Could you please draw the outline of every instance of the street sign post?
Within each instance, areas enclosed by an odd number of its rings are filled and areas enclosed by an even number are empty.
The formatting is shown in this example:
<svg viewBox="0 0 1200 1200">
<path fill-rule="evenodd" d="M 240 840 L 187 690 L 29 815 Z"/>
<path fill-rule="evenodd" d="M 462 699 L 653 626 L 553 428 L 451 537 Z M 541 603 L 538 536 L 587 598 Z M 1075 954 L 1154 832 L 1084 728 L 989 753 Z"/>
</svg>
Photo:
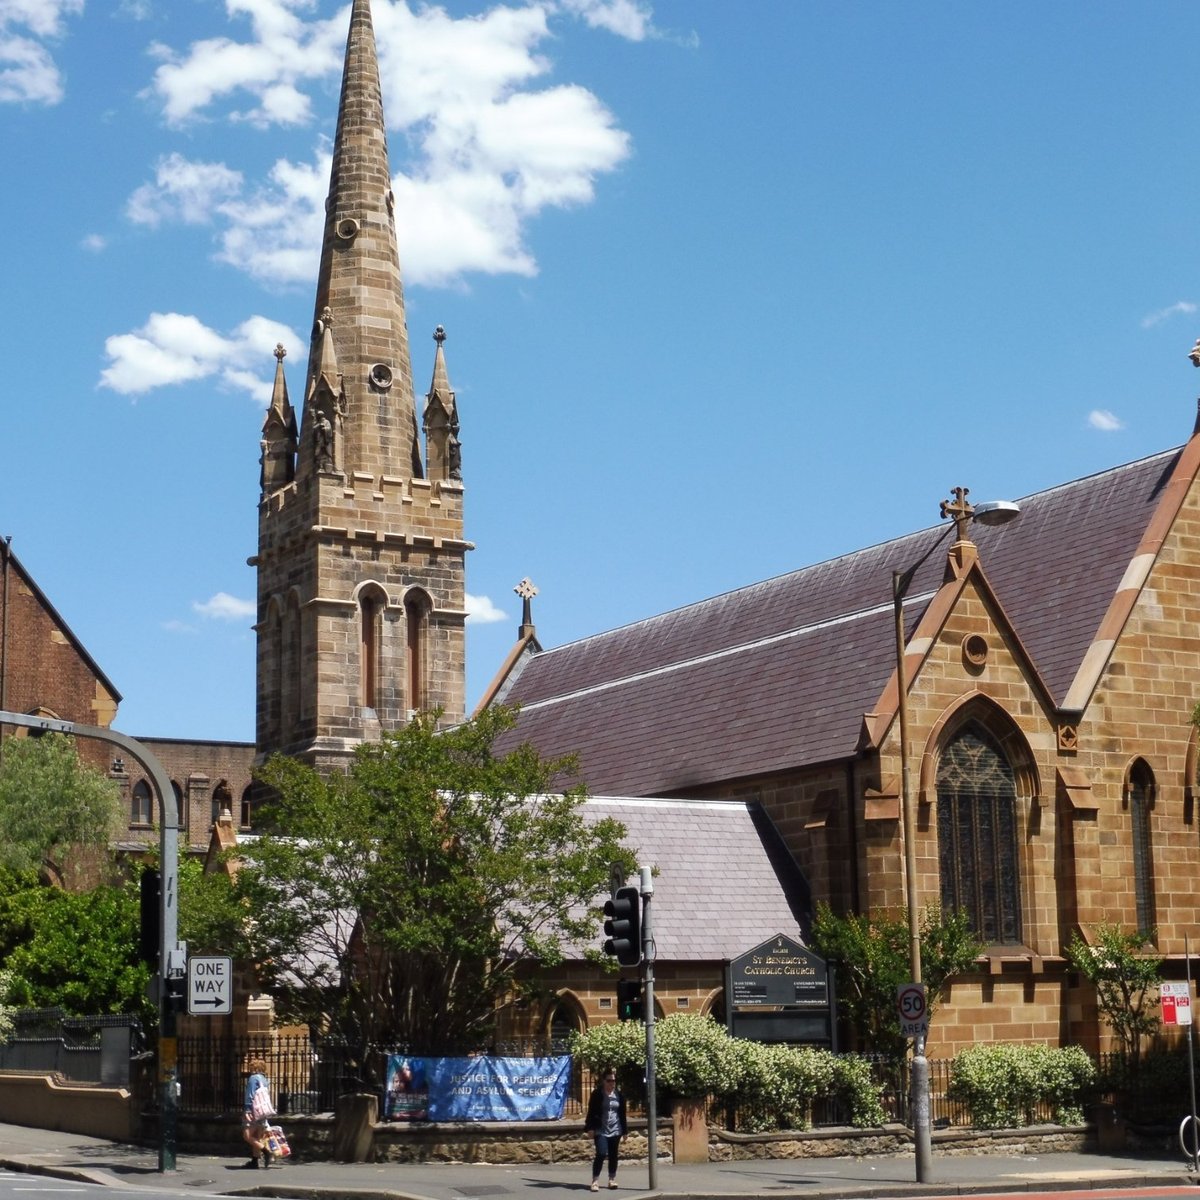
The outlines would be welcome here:
<svg viewBox="0 0 1200 1200">
<path fill-rule="evenodd" d="M 192 1015 L 226 1015 L 232 1012 L 232 958 L 228 956 L 196 956 L 188 960 L 188 1013 Z"/>
<path fill-rule="evenodd" d="M 1162 1021 L 1164 1025 L 1192 1025 L 1191 1001 L 1189 985 L 1185 982 L 1162 982 L 1160 986 L 1160 999 L 1162 1010 Z"/>
<path fill-rule="evenodd" d="M 897 990 L 897 1010 L 901 1035 L 907 1038 L 927 1035 L 929 1026 L 928 1008 L 925 988 L 922 983 L 911 982 L 899 986 Z"/>
</svg>

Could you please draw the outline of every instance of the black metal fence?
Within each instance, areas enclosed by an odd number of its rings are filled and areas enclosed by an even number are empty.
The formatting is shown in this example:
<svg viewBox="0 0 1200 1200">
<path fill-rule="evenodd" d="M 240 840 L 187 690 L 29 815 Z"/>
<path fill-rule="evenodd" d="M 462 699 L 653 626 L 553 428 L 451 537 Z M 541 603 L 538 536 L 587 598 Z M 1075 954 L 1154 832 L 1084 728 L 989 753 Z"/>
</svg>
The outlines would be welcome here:
<svg viewBox="0 0 1200 1200">
<path fill-rule="evenodd" d="M 130 1082 L 130 1061 L 141 1048 L 141 1027 L 136 1017 L 120 1014 L 70 1018 L 59 1008 L 34 1010 L 18 1010 L 12 1013 L 14 1027 L 11 1036 L 0 1043 L 0 1070 L 17 1071 L 54 1072 L 73 1082 L 125 1086 Z"/>
<path fill-rule="evenodd" d="M 348 1092 L 365 1091 L 378 1093 L 382 1104 L 388 1055 L 409 1052 L 386 1048 L 371 1050 L 364 1059 L 343 1043 L 310 1040 L 302 1036 L 248 1036 L 225 1038 L 197 1036 L 178 1038 L 178 1060 L 181 1112 L 195 1116 L 229 1115 L 243 1111 L 245 1086 L 251 1058 L 262 1058 L 271 1081 L 275 1105 L 281 1114 L 316 1114 L 333 1112 L 336 1097 Z M 585 1100 L 595 1083 L 589 1070 L 574 1070 L 565 1110 L 565 1117 L 582 1117 Z M 565 1048 L 547 1047 L 544 1041 L 535 1044 L 509 1042 L 495 1048 L 497 1053 L 514 1056 L 566 1053 Z"/>
</svg>

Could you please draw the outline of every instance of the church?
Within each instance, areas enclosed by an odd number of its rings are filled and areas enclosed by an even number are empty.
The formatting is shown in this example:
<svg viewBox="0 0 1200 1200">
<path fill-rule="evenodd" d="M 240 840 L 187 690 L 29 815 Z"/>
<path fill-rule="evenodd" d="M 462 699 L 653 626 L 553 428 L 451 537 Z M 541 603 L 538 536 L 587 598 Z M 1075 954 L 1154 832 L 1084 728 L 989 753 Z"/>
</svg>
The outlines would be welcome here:
<svg viewBox="0 0 1200 1200">
<path fill-rule="evenodd" d="M 1093 1001 L 1063 955 L 1073 933 L 1090 940 L 1103 923 L 1141 932 L 1165 958 L 1168 977 L 1183 978 L 1185 939 L 1198 923 L 1197 731 L 1191 719 L 1200 684 L 1200 421 L 1182 446 L 999 506 L 931 481 L 929 528 L 557 648 L 541 646 L 528 585 L 519 637 L 481 702 L 520 705 L 517 736 L 548 756 L 576 752 L 594 813 L 624 820 L 639 861 L 657 866 L 658 1011 L 727 1012 L 724 964 L 779 933 L 804 942 L 817 903 L 841 913 L 897 913 L 905 906 L 907 857 L 920 901 L 967 911 L 986 946 L 972 973 L 954 980 L 932 1026 L 928 1053 L 941 1059 L 981 1040 L 1106 1045 Z M 331 771 L 344 766 L 357 745 L 436 707 L 449 725 L 465 718 L 466 524 L 458 410 L 439 326 L 429 387 L 418 410 L 406 318 L 370 0 L 353 0 L 300 416 L 291 401 L 282 345 L 262 434 L 257 554 L 257 725 L 254 744 L 149 743 L 175 777 L 193 848 L 204 845 L 218 812 L 229 808 L 234 826 L 253 827 L 252 763 L 280 751 Z M 613 981 L 580 959 L 558 970 L 546 1008 L 525 1014 L 525 1032 L 556 1035 L 615 1017 Z M 149 837 L 146 780 L 126 777 L 132 833 Z M 77 645 L 93 693 L 111 721 L 119 696 Z"/>
</svg>

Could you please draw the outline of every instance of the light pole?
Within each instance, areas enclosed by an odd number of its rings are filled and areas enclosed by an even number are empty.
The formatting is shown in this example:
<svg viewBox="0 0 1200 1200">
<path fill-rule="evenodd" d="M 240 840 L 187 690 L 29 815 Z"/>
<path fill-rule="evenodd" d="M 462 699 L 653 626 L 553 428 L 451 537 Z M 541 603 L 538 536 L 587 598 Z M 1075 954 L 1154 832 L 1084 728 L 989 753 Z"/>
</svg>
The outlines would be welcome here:
<svg viewBox="0 0 1200 1200">
<path fill-rule="evenodd" d="M 926 553 L 905 571 L 894 571 L 892 578 L 895 636 L 898 718 L 901 772 L 901 808 L 905 897 L 908 919 L 911 982 L 923 983 L 920 941 L 919 891 L 917 883 L 914 820 L 909 775 L 907 691 L 908 687 L 905 657 L 904 597 L 918 568 L 941 542 L 940 538 Z M 919 1032 L 914 1039 L 911 1073 L 911 1108 L 914 1138 L 916 1182 L 932 1182 L 932 1167 L 929 1074 L 924 1033 Z M 973 506 L 967 501 L 968 488 L 954 488 L 955 500 L 941 503 L 941 517 L 953 517 L 959 543 L 969 541 L 968 528 L 973 520 L 985 525 L 1003 525 L 1017 518 L 1020 511 L 1016 504 L 1006 501 L 988 502 Z"/>
</svg>

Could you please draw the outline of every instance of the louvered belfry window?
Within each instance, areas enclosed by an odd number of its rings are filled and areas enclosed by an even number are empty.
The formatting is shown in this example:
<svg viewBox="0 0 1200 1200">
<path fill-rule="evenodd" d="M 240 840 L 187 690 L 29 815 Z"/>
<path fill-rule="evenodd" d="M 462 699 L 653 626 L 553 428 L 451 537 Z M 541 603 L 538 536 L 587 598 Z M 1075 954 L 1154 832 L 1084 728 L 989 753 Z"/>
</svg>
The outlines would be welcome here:
<svg viewBox="0 0 1200 1200">
<path fill-rule="evenodd" d="M 976 721 L 960 729 L 941 755 L 937 777 L 939 856 L 942 907 L 945 912 L 966 910 L 975 933 L 987 944 L 1013 944 L 1021 942 L 1020 895 L 1016 819 L 1016 792 L 1013 769 L 994 738 Z"/>
</svg>

